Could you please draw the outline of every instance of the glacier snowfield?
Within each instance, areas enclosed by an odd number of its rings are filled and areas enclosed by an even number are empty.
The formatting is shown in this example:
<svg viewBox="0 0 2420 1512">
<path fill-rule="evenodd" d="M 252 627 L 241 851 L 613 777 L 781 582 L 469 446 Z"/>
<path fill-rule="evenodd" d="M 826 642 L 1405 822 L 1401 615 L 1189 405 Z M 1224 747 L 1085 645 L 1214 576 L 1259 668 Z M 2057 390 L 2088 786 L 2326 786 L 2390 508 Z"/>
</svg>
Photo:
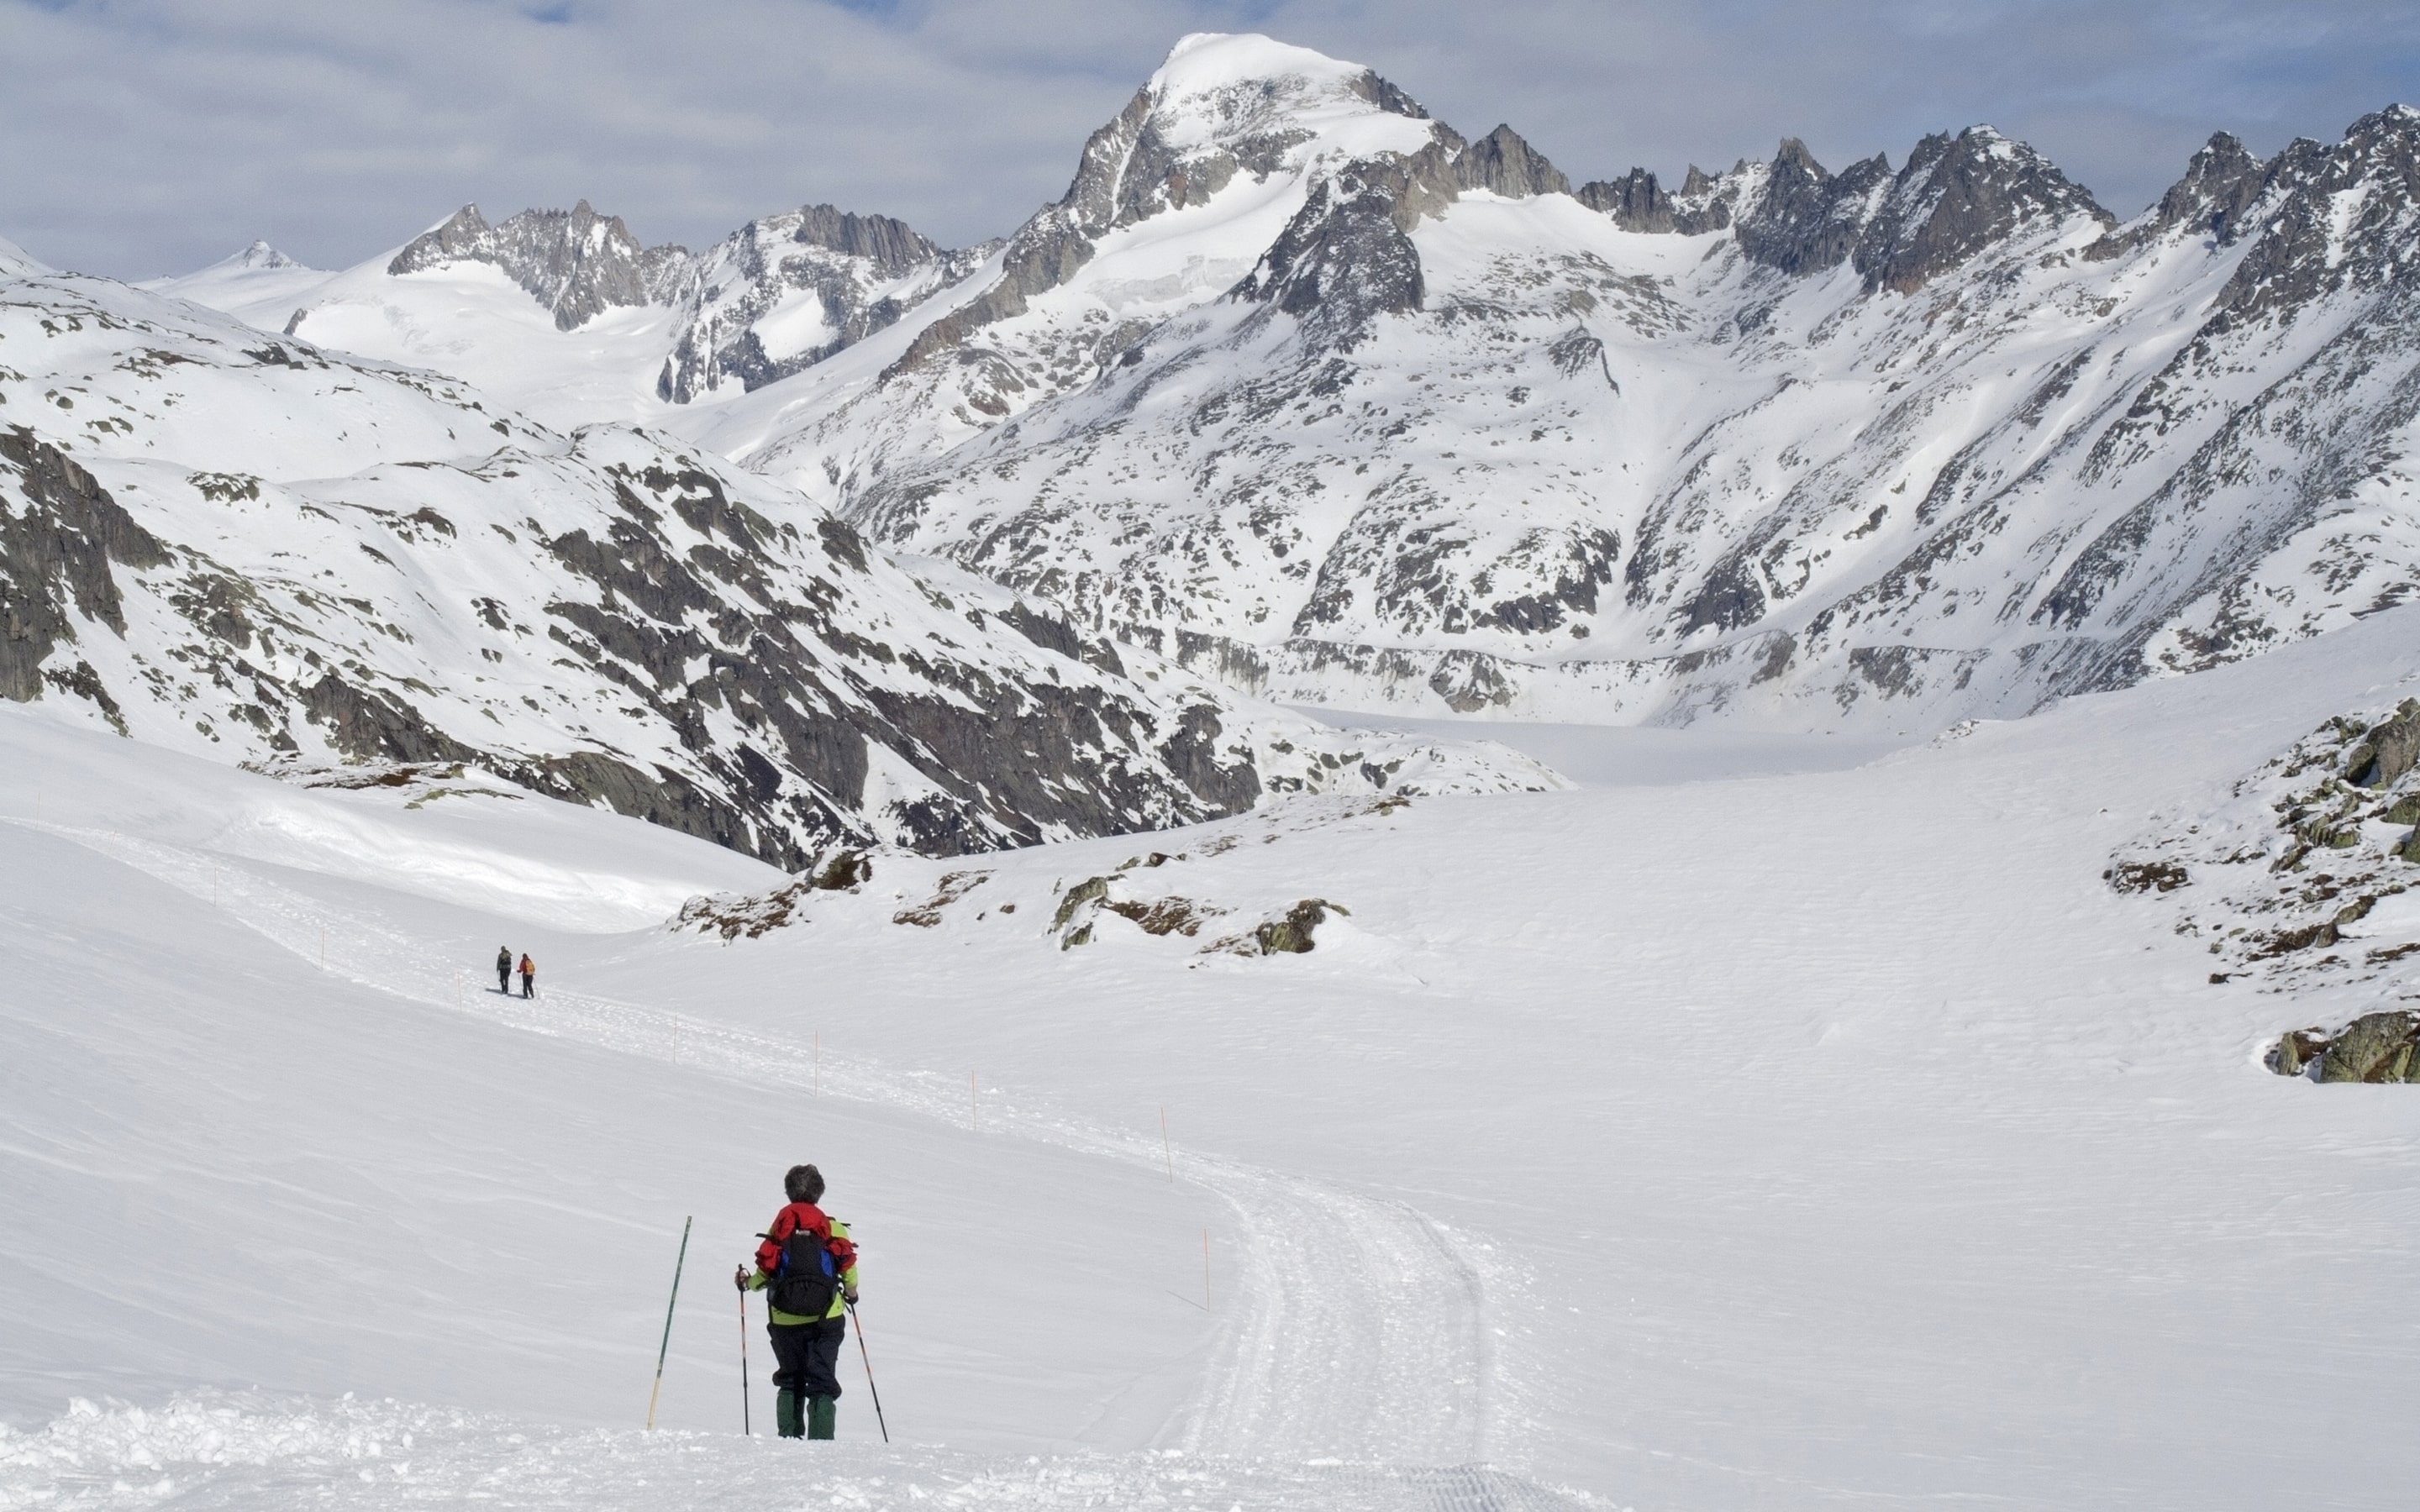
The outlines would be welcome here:
<svg viewBox="0 0 2420 1512">
<path fill-rule="evenodd" d="M 644 919 L 675 894 L 761 892 L 785 877 L 705 842 L 539 797 L 305 788 L 0 711 L 6 1265 L 0 1268 L 0 1506 L 696 1505 L 1357 1507 L 2400 1504 L 2420 1342 L 2397 1303 L 2412 1267 L 2420 1156 L 2404 1088 L 2316 1087 L 2270 1075 L 2258 1052 L 2287 1022 L 2349 1016 L 2381 990 L 2216 985 L 2161 903 L 2113 893 L 2100 874 L 2114 850 L 2226 802 L 2233 783 L 2332 715 L 2410 692 L 2419 616 L 2402 610 L 2249 664 L 1985 724 L 1838 769 L 1708 741 L 1699 780 L 1656 763 L 1561 792 L 1373 802 L 1312 796 L 1203 826 L 944 861 L 881 856 L 860 890 L 812 893 L 784 927 L 735 940 Z M 836 1447 L 741 1440 L 737 1308 L 725 1278 L 799 1159 L 818 1161 L 865 1247 L 868 1337 L 895 1443 L 879 1443 L 851 1346 Z M 1116 898 L 1184 897 L 1215 917 L 1192 937 L 1101 914 L 1091 945 L 1061 949 L 1057 903 L 1096 875 Z M 1205 951 L 1219 927 L 1313 896 L 1344 905 L 1302 956 Z M 655 1436 L 641 1431 L 677 1234 L 696 1219 Z M 538 960 L 535 1001 L 493 993 L 498 944 Z M 2315 1486 L 2314 1447 L 2359 1442 L 2362 1465 Z M 770 1411 L 761 1328 L 749 1340 L 759 1428 Z"/>
<path fill-rule="evenodd" d="M 0 1510 L 181 1507 L 1546 1509 L 2403 1507 L 2420 1467 L 2420 1144 L 2409 1086 L 2316 1086 L 2263 1065 L 2278 1037 L 2420 999 L 2420 895 L 2401 882 L 2420 784 L 2348 788 L 2350 751 L 2420 685 L 2420 528 L 2408 460 L 2420 421 L 2420 111 L 2392 105 L 2264 161 L 2215 135 L 2161 203 L 2122 224 L 2040 155 L 1981 125 L 1831 172 L 1796 142 L 1722 173 L 1574 183 L 1507 128 L 1469 140 L 1369 69 L 1262 38 L 1194 35 L 1081 149 L 1067 194 L 999 240 L 949 251 L 890 218 L 800 205 L 692 255 L 591 208 L 454 212 L 386 255 L 325 273 L 256 245 L 202 272 L 137 285 L 0 258 Z M 864 1327 L 892 1437 L 882 1442 L 853 1344 L 834 1445 L 775 1443 L 764 1319 L 726 1284 L 803 1160 L 864 1248 Z M 652 1430 L 655 1360 L 683 1225 L 692 1225 Z M 497 948 L 536 960 L 535 999 L 496 990 Z"/>
</svg>

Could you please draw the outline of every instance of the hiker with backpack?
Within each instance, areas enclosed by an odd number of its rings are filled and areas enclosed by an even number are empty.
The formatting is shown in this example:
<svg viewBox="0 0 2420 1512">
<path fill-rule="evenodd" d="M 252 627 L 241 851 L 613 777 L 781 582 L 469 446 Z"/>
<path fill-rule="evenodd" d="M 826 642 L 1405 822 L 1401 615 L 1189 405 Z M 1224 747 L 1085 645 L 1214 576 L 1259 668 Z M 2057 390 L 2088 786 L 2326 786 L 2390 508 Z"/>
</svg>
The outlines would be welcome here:
<svg viewBox="0 0 2420 1512">
<path fill-rule="evenodd" d="M 499 993 L 510 995 L 510 980 L 513 969 L 513 957 L 508 948 L 500 947 L 496 966 L 499 981 Z"/>
<path fill-rule="evenodd" d="M 534 986 L 535 968 L 532 959 L 525 951 L 520 958 L 519 964 L 522 986 L 521 995 L 525 1000 L 534 997 Z"/>
<path fill-rule="evenodd" d="M 787 1202 L 763 1235 L 752 1273 L 745 1265 L 735 1271 L 738 1289 L 767 1291 L 769 1316 L 768 1330 L 776 1360 L 777 1426 L 781 1437 L 830 1440 L 834 1437 L 836 1399 L 843 1392 L 837 1378 L 837 1360 L 846 1329 L 846 1309 L 857 1301 L 857 1256 L 845 1225 L 826 1215 L 818 1206 L 826 1183 L 814 1165 L 792 1166 L 783 1180 Z"/>
</svg>

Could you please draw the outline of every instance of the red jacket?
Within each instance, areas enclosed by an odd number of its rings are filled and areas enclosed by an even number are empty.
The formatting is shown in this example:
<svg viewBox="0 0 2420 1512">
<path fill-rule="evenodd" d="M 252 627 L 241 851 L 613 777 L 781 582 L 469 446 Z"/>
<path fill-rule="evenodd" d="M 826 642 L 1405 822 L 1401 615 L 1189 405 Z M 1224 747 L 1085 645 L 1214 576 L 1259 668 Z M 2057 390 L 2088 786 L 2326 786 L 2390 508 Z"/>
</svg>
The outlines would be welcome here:
<svg viewBox="0 0 2420 1512">
<path fill-rule="evenodd" d="M 830 1221 L 816 1206 L 807 1203 L 791 1203 L 780 1211 L 767 1231 L 768 1236 L 755 1253 L 759 1270 L 770 1275 L 778 1272 L 782 1261 L 783 1242 L 802 1227 L 818 1236 L 832 1257 L 834 1273 L 844 1275 L 856 1263 L 856 1252 L 851 1240 L 832 1235 Z"/>
</svg>

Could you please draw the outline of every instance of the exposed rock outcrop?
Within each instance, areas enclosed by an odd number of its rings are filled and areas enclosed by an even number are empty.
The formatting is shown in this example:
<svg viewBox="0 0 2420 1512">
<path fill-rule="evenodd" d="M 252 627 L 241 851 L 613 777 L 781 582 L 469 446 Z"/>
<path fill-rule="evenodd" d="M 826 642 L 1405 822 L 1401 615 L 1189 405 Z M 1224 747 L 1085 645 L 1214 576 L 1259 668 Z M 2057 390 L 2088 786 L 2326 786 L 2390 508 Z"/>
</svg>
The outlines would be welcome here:
<svg viewBox="0 0 2420 1512">
<path fill-rule="evenodd" d="M 2420 1081 L 2420 1057 L 2414 1057 L 2415 1036 L 2420 1034 L 2420 1015 L 2401 1010 L 2374 1012 L 2358 1017 L 2332 1035 L 2314 1029 L 2293 1031 L 2282 1037 L 2267 1053 L 2267 1065 L 2281 1075 L 2304 1076 L 2320 1083 L 2401 1083 Z"/>
<path fill-rule="evenodd" d="M 583 198 L 571 211 L 527 209 L 491 226 L 474 205 L 466 205 L 444 223 L 411 241 L 390 263 L 388 272 L 398 277 L 460 261 L 483 262 L 498 267 L 551 313 L 558 330 L 575 330 L 609 308 L 668 301 L 689 270 L 690 254 L 676 245 L 643 248 L 618 216 L 599 216 Z"/>
</svg>

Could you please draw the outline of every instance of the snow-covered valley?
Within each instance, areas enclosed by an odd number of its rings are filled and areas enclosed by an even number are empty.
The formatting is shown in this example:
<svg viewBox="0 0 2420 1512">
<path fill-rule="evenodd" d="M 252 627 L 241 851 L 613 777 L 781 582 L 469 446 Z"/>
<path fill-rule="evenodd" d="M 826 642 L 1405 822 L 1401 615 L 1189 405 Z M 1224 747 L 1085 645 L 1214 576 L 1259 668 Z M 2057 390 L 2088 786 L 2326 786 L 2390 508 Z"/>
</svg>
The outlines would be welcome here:
<svg viewBox="0 0 2420 1512">
<path fill-rule="evenodd" d="M 2124 847 L 2226 803 L 2233 784 L 2336 712 L 2395 703 L 2416 681 L 2409 612 L 2239 667 L 2106 696 L 1827 772 L 1705 779 L 1402 804 L 1316 797 L 1155 839 L 1087 841 L 985 857 L 975 886 L 944 887 L 967 863 L 883 856 L 859 890 L 821 892 L 761 936 L 630 926 L 623 901 L 666 887 L 743 894 L 783 879 L 702 842 L 542 800 L 302 789 L 11 714 L 5 734 L 10 1232 L 0 1487 L 15 1504 L 240 1504 L 491 1497 L 504 1504 L 718 1504 L 803 1483 L 737 1429 L 737 1316 L 721 1272 L 762 1221 L 780 1167 L 814 1157 L 866 1248 L 868 1335 L 896 1443 L 876 1444 L 853 1362 L 832 1493 L 863 1504 L 1143 1504 L 1191 1493 L 1248 1505 L 1541 1505 L 1566 1492 L 1611 1505 L 1700 1507 L 1992 1500 L 2016 1506 L 2394 1505 L 2419 1338 L 2391 1319 L 2420 1200 L 2401 1090 L 2283 1081 L 2259 1057 L 2288 1021 L 2344 1016 L 2407 983 L 2211 984 L 2202 942 L 2101 874 Z M 1313 896 L 1337 904 L 1307 954 L 1244 954 L 1102 910 L 1087 945 L 1063 949 L 1056 903 L 1095 875 L 1111 900 L 1179 897 L 1255 919 Z M 637 1434 L 680 1220 L 698 1217 L 657 1441 Z M 478 876 L 588 875 L 595 902 L 493 900 Z M 481 980 L 499 940 L 542 963 L 541 995 L 526 1008 Z M 2362 1469 L 2313 1492 L 2313 1444 L 2373 1443 Z"/>
<path fill-rule="evenodd" d="M 305 269 L 261 242 L 201 272 L 128 285 L 0 246 L 0 1508 L 357 1505 L 1373 1508 L 2402 1505 L 2420 1346 L 2400 1294 L 2420 1248 L 2420 520 L 2409 458 L 2420 401 L 2420 113 L 2396 105 L 2263 161 L 2219 135 L 2158 205 L 2122 223 L 2032 149 L 1981 125 L 1832 173 L 1799 146 L 1669 188 L 1642 171 L 1577 184 L 1508 128 L 1466 138 L 1372 70 L 1258 37 L 1191 36 L 1081 151 L 1068 193 L 1002 238 L 952 250 L 892 218 L 802 204 L 692 254 L 596 209 L 457 210 L 351 269 Z M 891 1435 L 850 1345 L 838 1445 L 775 1443 L 762 1302 L 728 1288 L 794 1163 L 813 1160 L 865 1252 L 863 1330 Z M 683 1224 L 692 1224 L 653 1431 L 644 1427 Z M 535 998 L 493 985 L 498 947 L 537 962 Z"/>
</svg>

